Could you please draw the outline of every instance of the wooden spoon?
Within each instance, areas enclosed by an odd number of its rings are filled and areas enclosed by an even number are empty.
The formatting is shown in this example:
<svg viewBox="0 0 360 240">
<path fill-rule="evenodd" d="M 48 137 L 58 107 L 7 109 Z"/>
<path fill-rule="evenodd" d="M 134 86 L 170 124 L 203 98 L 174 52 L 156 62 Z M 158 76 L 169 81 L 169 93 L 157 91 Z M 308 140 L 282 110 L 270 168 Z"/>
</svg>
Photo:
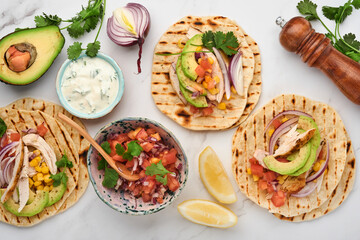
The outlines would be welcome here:
<svg viewBox="0 0 360 240">
<path fill-rule="evenodd" d="M 86 130 L 85 130 L 72 120 L 60 112 L 58 115 L 59 118 L 77 130 L 85 139 L 89 141 L 89 142 L 104 158 L 113 169 L 117 171 L 120 176 L 129 181 L 135 181 L 139 179 L 139 175 L 137 174 L 132 174 L 124 165 L 119 162 L 113 160 L 102 148 L 88 133 Z"/>
</svg>

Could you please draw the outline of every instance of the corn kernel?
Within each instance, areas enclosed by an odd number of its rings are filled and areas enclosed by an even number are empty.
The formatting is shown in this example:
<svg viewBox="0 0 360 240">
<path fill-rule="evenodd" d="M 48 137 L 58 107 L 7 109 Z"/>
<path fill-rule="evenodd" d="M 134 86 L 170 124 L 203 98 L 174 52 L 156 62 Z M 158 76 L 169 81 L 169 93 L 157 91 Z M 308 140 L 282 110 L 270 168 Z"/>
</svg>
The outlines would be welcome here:
<svg viewBox="0 0 360 240">
<path fill-rule="evenodd" d="M 41 158 L 42 157 L 38 156 L 36 157 L 31 161 L 35 160 L 39 163 L 38 164 L 41 162 Z"/>
<path fill-rule="evenodd" d="M 45 176 L 44 174 L 43 181 L 46 183 L 48 183 L 52 181 L 51 177 L 50 179 L 50 174 L 46 174 Z"/>
<path fill-rule="evenodd" d="M 46 186 L 42 188 L 44 189 L 42 190 L 46 191 L 50 191 L 50 187 L 48 186 Z"/>
<path fill-rule="evenodd" d="M 205 88 L 208 88 L 208 84 L 204 81 L 202 84 Z"/>
<path fill-rule="evenodd" d="M 161 160 L 159 158 L 153 157 L 151 158 L 150 159 L 150 163 L 154 163 L 155 164 L 159 162 Z"/>
<path fill-rule="evenodd" d="M 282 117 L 282 122 L 287 122 L 285 121 L 290 120 L 286 117 L 284 117 L 283 119 Z"/>
<path fill-rule="evenodd" d="M 226 108 L 226 104 L 223 102 L 222 102 L 217 105 L 218 109 L 223 110 L 227 109 Z"/>
<path fill-rule="evenodd" d="M 184 48 L 184 44 L 182 43 L 182 39 L 179 39 L 179 40 L 177 44 L 179 48 L 183 49 Z"/>
<path fill-rule="evenodd" d="M 205 71 L 211 74 L 212 73 L 212 69 L 206 69 Z"/>
<path fill-rule="evenodd" d="M 196 51 L 201 51 L 202 49 L 201 45 L 200 47 L 199 45 L 196 49 Z"/>
<path fill-rule="evenodd" d="M 279 182 L 279 184 L 283 184 L 286 179 L 288 176 L 289 175 L 281 175 L 277 177 L 277 179 Z"/>
<path fill-rule="evenodd" d="M 38 175 L 34 175 L 32 178 L 34 182 L 38 181 L 37 176 Z"/>
<path fill-rule="evenodd" d="M 202 60 L 202 58 L 199 58 L 198 60 L 198 64 L 201 64 Z"/>
<path fill-rule="evenodd" d="M 40 150 L 36 149 L 38 150 L 34 150 L 33 152 L 36 156 L 40 156 L 41 153 Z"/>
<path fill-rule="evenodd" d="M 271 129 L 267 132 L 269 132 L 269 137 L 271 137 L 274 132 L 274 129 Z"/>
<path fill-rule="evenodd" d="M 52 188 L 53 190 L 53 185 L 51 185 L 49 187 L 51 192 Z"/>
<path fill-rule="evenodd" d="M 29 188 L 31 188 L 33 186 L 34 182 L 30 177 L 29 179 Z"/>
<path fill-rule="evenodd" d="M 328 169 L 326 168 L 324 172 L 324 176 L 325 175 L 328 173 Z"/>
<path fill-rule="evenodd" d="M 320 160 L 321 167 L 325 162 L 325 160 Z"/>
<path fill-rule="evenodd" d="M 220 80 L 218 76 L 216 76 L 213 78 L 217 84 L 218 82 L 219 84 Z"/>
<path fill-rule="evenodd" d="M 42 167 L 47 167 L 47 164 L 44 162 L 42 162 L 40 166 L 40 167 L 44 168 Z"/>
<path fill-rule="evenodd" d="M 231 86 L 231 92 L 235 94 L 237 94 L 237 92 L 235 88 L 233 87 L 235 86 Z"/>
<path fill-rule="evenodd" d="M 35 157 L 34 159 L 30 161 L 29 165 L 32 167 L 34 167 L 38 166 L 39 163 L 37 159 Z"/>
<path fill-rule="evenodd" d="M 253 175 L 253 179 L 255 182 L 259 180 L 259 177 L 257 175 Z"/>
<path fill-rule="evenodd" d="M 44 175 L 45 174 L 49 173 L 49 168 L 47 167 L 41 167 L 41 171 Z"/>
<path fill-rule="evenodd" d="M 274 148 L 274 150 L 277 150 L 279 147 L 279 145 L 275 145 Z"/>
<path fill-rule="evenodd" d="M 211 88 L 213 89 L 209 89 L 209 92 L 214 95 L 218 93 L 219 93 L 219 89 L 215 88 Z"/>
<path fill-rule="evenodd" d="M 210 57 L 209 56 L 208 61 L 211 65 L 212 64 L 214 63 L 214 60 Z"/>
<path fill-rule="evenodd" d="M 34 184 L 35 187 L 37 187 L 42 184 L 41 181 L 35 181 Z"/>
<path fill-rule="evenodd" d="M 211 81 L 212 80 L 211 76 L 207 75 L 205 76 L 205 80 L 207 83 Z"/>
<path fill-rule="evenodd" d="M 42 173 L 37 173 L 37 180 L 39 181 L 43 181 L 44 179 L 44 177 Z"/>
<path fill-rule="evenodd" d="M 37 172 L 41 172 L 41 167 L 40 166 L 36 166 L 35 169 Z"/>
<path fill-rule="evenodd" d="M 247 168 L 247 172 L 250 176 L 252 174 L 251 169 L 252 168 Z"/>
<path fill-rule="evenodd" d="M 44 186 L 42 185 L 40 185 L 35 188 L 38 190 L 43 190 L 44 188 Z"/>
<path fill-rule="evenodd" d="M 319 162 L 316 162 L 313 167 L 313 169 L 315 172 L 319 171 L 321 166 Z"/>
</svg>

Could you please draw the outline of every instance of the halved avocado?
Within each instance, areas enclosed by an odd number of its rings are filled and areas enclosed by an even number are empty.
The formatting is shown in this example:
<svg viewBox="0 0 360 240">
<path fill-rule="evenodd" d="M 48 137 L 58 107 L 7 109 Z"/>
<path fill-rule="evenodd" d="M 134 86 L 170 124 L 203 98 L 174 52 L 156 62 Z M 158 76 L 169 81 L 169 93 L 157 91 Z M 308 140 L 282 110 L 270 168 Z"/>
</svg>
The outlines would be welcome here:
<svg viewBox="0 0 360 240">
<path fill-rule="evenodd" d="M 9 198 L 3 205 L 6 210 L 17 216 L 21 216 L 30 217 L 35 215 L 41 212 L 46 206 L 48 202 L 49 198 L 49 193 L 46 191 L 39 190 L 41 191 L 37 191 L 35 198 L 32 202 L 24 207 L 21 212 L 18 212 L 19 206 L 19 204 L 14 201 L 13 198 Z"/>
<path fill-rule="evenodd" d="M 65 184 L 61 184 L 58 186 L 53 188 L 49 193 L 49 200 L 47 204 L 47 207 L 52 205 L 60 200 L 64 194 L 66 190 L 66 186 Z"/>
<path fill-rule="evenodd" d="M 40 78 L 49 68 L 62 49 L 64 45 L 65 40 L 58 27 L 56 26 L 48 26 L 44 27 L 27 29 L 14 32 L 4 37 L 0 41 L 0 80 L 7 83 L 15 85 L 26 85 Z M 20 59 L 13 60 L 20 55 L 25 55 L 24 59 Z M 22 64 L 24 68 L 15 67 Z"/>
<path fill-rule="evenodd" d="M 198 64 L 195 58 L 195 53 L 192 51 L 195 51 L 198 46 L 203 44 L 202 41 L 202 34 L 197 34 L 187 41 L 186 45 L 183 49 L 184 54 L 181 57 L 181 63 L 182 69 L 185 75 L 189 78 L 194 81 L 197 79 L 198 75 L 195 70 L 197 68 Z M 189 52 L 190 53 L 187 53 L 185 52 Z"/>
</svg>

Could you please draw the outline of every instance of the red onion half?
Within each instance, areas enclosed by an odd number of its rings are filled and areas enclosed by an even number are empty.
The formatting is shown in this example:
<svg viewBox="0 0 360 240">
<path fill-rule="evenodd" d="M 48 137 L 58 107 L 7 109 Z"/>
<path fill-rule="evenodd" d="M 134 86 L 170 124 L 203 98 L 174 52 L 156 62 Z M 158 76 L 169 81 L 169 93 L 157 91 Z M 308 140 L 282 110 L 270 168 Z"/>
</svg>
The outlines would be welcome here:
<svg viewBox="0 0 360 240">
<path fill-rule="evenodd" d="M 119 8 L 114 11 L 113 16 L 108 19 L 107 26 L 107 33 L 110 39 L 115 43 L 121 46 L 130 46 L 135 44 L 139 44 L 139 57 L 137 61 L 138 73 L 141 73 L 141 62 L 142 46 L 149 29 L 150 25 L 150 15 L 147 9 L 143 5 L 136 3 L 128 3 L 125 7 Z"/>
<path fill-rule="evenodd" d="M 216 57 L 218 61 L 224 78 L 225 88 L 225 92 L 227 100 L 229 100 L 231 96 L 230 83 L 228 70 L 226 66 L 225 62 L 220 53 L 219 50 L 214 47 L 213 46 L 213 50 Z"/>
</svg>

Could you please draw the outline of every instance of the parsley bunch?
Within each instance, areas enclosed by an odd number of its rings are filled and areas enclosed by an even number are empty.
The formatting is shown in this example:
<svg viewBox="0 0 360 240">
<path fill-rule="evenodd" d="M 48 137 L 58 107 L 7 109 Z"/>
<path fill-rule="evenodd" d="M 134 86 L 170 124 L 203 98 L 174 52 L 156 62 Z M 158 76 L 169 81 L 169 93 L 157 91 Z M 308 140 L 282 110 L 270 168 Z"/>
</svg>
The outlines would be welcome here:
<svg viewBox="0 0 360 240">
<path fill-rule="evenodd" d="M 358 9 L 360 8 L 360 0 L 351 0 L 347 1 L 344 5 L 337 7 L 323 6 L 322 9 L 323 15 L 330 20 L 334 20 L 336 24 L 333 32 L 328 28 L 320 18 L 317 12 L 317 5 L 309 0 L 304 0 L 298 3 L 297 8 L 301 14 L 303 14 L 307 20 L 319 20 L 328 32 L 326 35 L 331 41 L 332 45 L 338 50 L 347 56 L 358 62 L 360 61 L 360 42 L 356 40 L 355 34 L 351 33 L 346 34 L 341 37 L 340 30 L 340 25 L 348 16 L 352 14 L 353 8 Z"/>
<path fill-rule="evenodd" d="M 226 34 L 220 31 L 214 32 L 210 31 L 206 31 L 202 36 L 202 39 L 203 45 L 211 51 L 213 47 L 223 51 L 226 55 L 231 56 L 237 53 L 237 50 L 236 50 L 239 46 L 238 40 L 237 39 L 232 31 L 226 33 Z"/>
<path fill-rule="evenodd" d="M 100 43 L 97 39 L 102 25 L 105 12 L 106 0 L 89 0 L 87 6 L 85 7 L 82 6 L 82 10 L 74 17 L 68 20 L 64 20 L 56 15 L 48 15 L 44 13 L 40 16 L 35 16 L 36 27 L 42 27 L 46 26 L 53 25 L 59 26 L 62 22 L 66 22 L 70 23 L 70 24 L 60 29 L 61 30 L 67 29 L 70 36 L 74 38 L 78 38 L 84 35 L 85 32 L 89 32 L 95 29 L 100 20 L 100 26 L 94 41 L 88 44 L 86 48 L 82 48 L 82 43 L 78 42 L 74 42 L 67 50 L 68 58 L 71 59 L 75 59 L 79 57 L 82 50 L 86 50 L 86 54 L 90 57 L 95 57 L 100 49 Z"/>
<path fill-rule="evenodd" d="M 67 156 L 66 153 L 64 153 L 60 160 L 56 161 L 56 166 L 59 168 L 63 168 L 63 170 L 56 174 L 55 175 L 51 174 L 50 178 L 54 180 L 53 185 L 55 187 L 59 186 L 62 183 L 66 186 L 68 178 L 65 172 L 65 168 L 71 168 L 73 167 L 73 163 L 70 161 L 69 161 Z"/>
</svg>

